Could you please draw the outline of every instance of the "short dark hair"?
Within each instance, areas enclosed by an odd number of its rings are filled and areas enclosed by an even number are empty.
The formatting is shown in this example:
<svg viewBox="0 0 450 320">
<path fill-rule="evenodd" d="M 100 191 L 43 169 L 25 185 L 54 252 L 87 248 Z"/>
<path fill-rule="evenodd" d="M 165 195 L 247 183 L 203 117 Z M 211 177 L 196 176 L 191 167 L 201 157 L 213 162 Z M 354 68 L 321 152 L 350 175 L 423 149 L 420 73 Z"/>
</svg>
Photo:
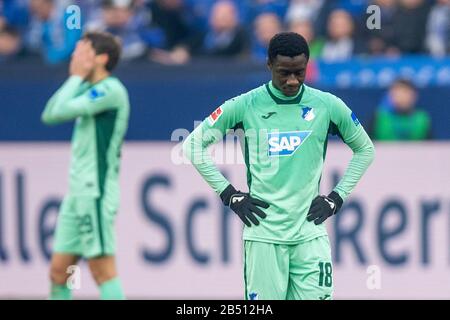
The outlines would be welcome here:
<svg viewBox="0 0 450 320">
<path fill-rule="evenodd" d="M 136 0 L 128 0 L 127 2 L 123 1 L 109 0 L 104 0 L 102 1 L 101 2 L 101 7 L 106 8 L 113 8 L 118 7 L 130 9 L 134 8 Z"/>
<path fill-rule="evenodd" d="M 6 25 L 2 28 L 0 28 L 0 35 L 1 35 L 5 34 L 15 38 L 19 38 L 20 36 L 20 34 L 18 30 L 12 26 L 8 25 Z"/>
<path fill-rule="evenodd" d="M 413 82 L 408 79 L 404 78 L 398 78 L 391 84 L 391 88 L 398 86 L 404 86 L 409 88 L 413 90 L 416 90 L 416 86 L 413 83 Z"/>
<path fill-rule="evenodd" d="M 118 38 L 111 34 L 106 32 L 87 32 L 83 37 L 83 39 L 91 41 L 93 47 L 97 55 L 102 54 L 108 54 L 108 61 L 106 65 L 105 64 L 105 69 L 110 72 L 115 68 L 119 61 L 122 49 L 121 46 L 121 42 Z"/>
<path fill-rule="evenodd" d="M 309 47 L 304 37 L 297 33 L 293 32 L 281 32 L 272 37 L 269 44 L 268 52 L 268 56 L 269 62 L 273 62 L 277 55 L 292 57 L 304 54 L 309 61 L 310 54 Z"/>
</svg>

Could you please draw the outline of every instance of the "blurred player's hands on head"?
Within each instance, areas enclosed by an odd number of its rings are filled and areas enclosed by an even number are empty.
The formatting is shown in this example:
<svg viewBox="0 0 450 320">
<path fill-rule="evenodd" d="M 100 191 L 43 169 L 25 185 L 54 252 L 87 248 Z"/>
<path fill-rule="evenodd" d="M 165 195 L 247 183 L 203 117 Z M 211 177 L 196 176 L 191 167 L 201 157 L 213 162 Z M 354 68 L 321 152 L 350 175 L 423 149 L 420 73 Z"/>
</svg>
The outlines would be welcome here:
<svg viewBox="0 0 450 320">
<path fill-rule="evenodd" d="M 311 222 L 312 220 L 317 225 L 322 223 L 329 217 L 337 213 L 341 207 L 343 203 L 342 199 L 337 192 L 333 191 L 328 196 L 320 195 L 313 200 L 307 216 L 307 220 Z"/>
<path fill-rule="evenodd" d="M 70 66 L 70 75 L 74 75 L 82 77 L 84 79 L 88 78 L 91 73 L 93 72 L 96 65 L 96 55 L 95 51 L 92 47 L 90 41 L 86 40 L 79 40 L 77 45 L 72 55 Z"/>
<path fill-rule="evenodd" d="M 230 184 L 221 194 L 220 196 L 224 204 L 232 209 L 244 223 L 246 225 L 250 228 L 252 223 L 255 225 L 259 225 L 259 221 L 256 216 L 256 215 L 263 219 L 267 216 L 259 207 L 266 209 L 269 207 L 269 204 L 261 200 L 251 197 L 248 193 L 244 193 L 237 190 Z"/>
</svg>

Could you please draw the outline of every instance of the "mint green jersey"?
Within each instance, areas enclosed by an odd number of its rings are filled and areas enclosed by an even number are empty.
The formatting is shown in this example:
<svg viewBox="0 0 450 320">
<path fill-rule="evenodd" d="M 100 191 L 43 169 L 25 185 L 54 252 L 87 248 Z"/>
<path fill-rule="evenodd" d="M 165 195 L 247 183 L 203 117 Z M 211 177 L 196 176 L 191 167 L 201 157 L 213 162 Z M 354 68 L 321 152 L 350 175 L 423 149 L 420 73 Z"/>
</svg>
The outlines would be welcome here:
<svg viewBox="0 0 450 320">
<path fill-rule="evenodd" d="M 101 197 L 113 207 L 117 207 L 119 196 L 119 181 L 120 153 L 125 134 L 127 129 L 130 109 L 127 90 L 117 78 L 109 77 L 95 84 L 84 82 L 82 78 L 77 76 L 71 76 L 51 98 L 47 104 L 42 116 L 43 122 L 47 124 L 56 124 L 68 121 L 75 120 L 72 142 L 72 153 L 70 171 L 70 182 L 69 195 L 74 196 L 82 196 Z"/>
<path fill-rule="evenodd" d="M 247 178 L 250 195 L 271 204 L 268 209 L 262 209 L 268 216 L 258 226 L 244 227 L 244 239 L 249 240 L 283 244 L 294 244 L 313 239 L 326 234 L 325 224 L 319 225 L 306 221 L 306 216 L 313 198 L 318 195 L 329 133 L 338 134 L 355 153 L 342 179 L 334 190 L 345 200 L 353 189 L 373 159 L 374 147 L 368 136 L 356 117 L 343 101 L 331 94 L 303 85 L 296 97 L 286 97 L 270 83 L 229 100 L 217 109 L 188 137 L 183 146 L 186 155 L 211 187 L 219 194 L 230 184 L 213 163 L 206 150 L 208 146 L 220 140 L 229 128 L 241 129 L 241 145 L 247 168 Z"/>
</svg>

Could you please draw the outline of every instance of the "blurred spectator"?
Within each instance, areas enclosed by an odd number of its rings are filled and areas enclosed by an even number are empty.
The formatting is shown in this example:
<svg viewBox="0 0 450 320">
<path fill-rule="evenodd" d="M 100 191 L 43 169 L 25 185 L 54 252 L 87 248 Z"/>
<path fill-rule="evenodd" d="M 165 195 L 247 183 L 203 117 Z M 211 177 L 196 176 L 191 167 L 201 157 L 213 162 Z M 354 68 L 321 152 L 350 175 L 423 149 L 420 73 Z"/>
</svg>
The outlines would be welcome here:
<svg viewBox="0 0 450 320">
<path fill-rule="evenodd" d="M 269 44 L 271 38 L 276 34 L 283 30 L 281 21 L 277 14 L 273 13 L 263 13 L 258 16 L 255 20 L 254 25 L 254 36 L 252 48 L 252 56 L 255 60 L 260 61 L 266 61 L 267 57 L 267 51 Z"/>
<path fill-rule="evenodd" d="M 307 42 L 309 46 L 310 52 L 310 60 L 307 69 L 305 79 L 306 84 L 313 84 L 317 80 L 318 76 L 318 68 L 315 59 L 319 58 L 321 55 L 325 41 L 321 38 L 316 38 L 314 29 L 312 23 L 308 20 L 301 20 L 297 21 L 293 21 L 289 24 L 288 31 L 294 32 L 299 34 L 303 36 Z"/>
<path fill-rule="evenodd" d="M 342 9 L 348 12 L 352 17 L 357 18 L 361 16 L 361 15 L 366 9 L 368 5 L 368 0 L 336 0 L 328 2 L 335 2 L 334 6 L 335 6 L 336 9 Z"/>
<path fill-rule="evenodd" d="M 328 38 L 325 43 L 322 53 L 322 58 L 330 62 L 334 62 L 346 60 L 351 58 L 355 50 L 355 40 L 353 39 L 354 27 L 354 23 L 349 13 L 344 10 L 338 9 L 332 12 L 329 16 L 327 30 L 328 28 Z"/>
<path fill-rule="evenodd" d="M 27 48 L 30 52 L 41 53 L 48 63 L 54 64 L 66 61 L 70 58 L 72 52 L 77 42 L 81 36 L 81 29 L 71 28 L 66 24 L 71 14 L 66 13 L 66 9 L 72 2 L 61 0 L 30 0 L 30 10 L 32 18 L 26 37 L 26 44 Z"/>
<path fill-rule="evenodd" d="M 242 21 L 247 27 L 251 28 L 251 23 L 261 14 L 270 12 L 276 14 L 282 21 L 286 15 L 287 11 L 292 0 L 241 0 L 237 3 L 240 3 L 239 9 L 241 13 Z M 311 0 L 314 1 L 321 1 L 319 0 Z"/>
<path fill-rule="evenodd" d="M 132 0 L 103 0 L 101 8 L 101 17 L 97 20 L 89 21 L 86 26 L 87 31 L 106 31 L 111 33 L 120 38 L 122 42 L 122 59 L 127 60 L 135 59 L 143 56 L 146 52 L 147 47 L 140 34 L 143 29 L 148 23 L 147 17 L 144 11 L 137 12 L 135 5 L 137 4 Z"/>
<path fill-rule="evenodd" d="M 310 48 L 316 51 L 314 53 L 314 58 L 316 58 L 317 51 L 322 51 L 324 41 L 320 47 L 315 49 L 310 46 L 314 46 L 315 41 L 311 40 L 316 37 L 322 39 L 324 38 L 318 32 L 321 28 L 320 26 L 324 23 L 325 17 L 324 7 L 328 1 L 322 0 L 291 0 L 289 8 L 286 14 L 285 21 L 287 24 L 289 29 L 294 29 L 299 28 L 300 30 L 290 30 L 303 35 L 300 31 L 306 28 L 303 32 L 312 33 L 313 36 L 309 42 Z M 308 37 L 304 35 L 306 39 Z"/>
<path fill-rule="evenodd" d="M 209 25 L 209 18 L 211 10 L 213 6 L 217 0 L 204 0 L 200 1 L 196 0 L 184 0 L 185 8 L 190 11 L 192 15 L 191 20 L 191 26 L 195 29 L 202 33 L 207 32 Z"/>
<path fill-rule="evenodd" d="M 220 0 L 183 0 L 185 8 L 185 11 L 189 12 L 188 19 L 191 27 L 202 33 L 208 32 L 210 26 L 209 22 L 213 6 Z M 242 25 L 252 20 L 250 16 L 253 6 L 257 5 L 261 0 L 232 0 L 228 0 L 233 2 L 236 7 L 239 14 L 238 19 Z M 266 2 L 270 2 L 274 1 L 278 3 L 287 1 L 288 0 L 262 0 L 262 1 Z"/>
<path fill-rule="evenodd" d="M 437 57 L 441 57 L 445 55 L 450 52 L 450 0 L 438 0 L 438 2 L 432 9 L 428 19 L 426 44 L 429 51 L 432 55 Z"/>
<path fill-rule="evenodd" d="M 23 31 L 25 29 L 29 22 L 28 4 L 28 0 L 0 0 L 0 28 L 3 20 L 3 23 L 13 27 L 17 30 Z"/>
<path fill-rule="evenodd" d="M 310 21 L 307 20 L 303 21 L 294 21 L 289 25 L 288 30 L 289 31 L 297 33 L 303 36 L 307 42 L 309 46 L 310 52 L 310 59 L 307 67 L 305 79 L 305 83 L 309 84 L 313 84 L 317 79 L 319 75 L 318 67 L 315 59 L 319 57 L 321 53 L 323 47 L 324 41 L 322 40 L 315 39 L 314 30 Z"/>
<path fill-rule="evenodd" d="M 286 14 L 286 23 L 290 24 L 295 21 L 310 21 L 312 22 L 316 20 L 325 1 L 323 0 L 292 0 L 289 6 L 289 8 Z"/>
<path fill-rule="evenodd" d="M 393 46 L 390 50 L 391 52 L 396 51 L 399 53 L 423 53 L 425 50 L 424 45 L 425 41 L 427 17 L 428 17 L 431 2 L 423 0 L 399 0 L 399 7 L 393 18 L 393 29 L 394 31 Z"/>
<path fill-rule="evenodd" d="M 192 35 L 189 21 L 190 21 L 189 17 L 191 14 L 185 5 L 183 0 L 153 0 L 149 6 L 151 13 L 152 21 L 151 19 L 152 26 L 161 28 L 165 36 L 165 49 L 171 50 L 181 45 L 184 45 Z"/>
<path fill-rule="evenodd" d="M 243 28 L 239 24 L 238 12 L 236 6 L 232 1 L 226 0 L 220 0 L 213 6 L 210 18 L 210 30 L 202 38 L 201 45 L 198 51 L 198 53 L 210 56 L 227 56 L 229 57 L 243 54 L 247 47 L 248 42 L 246 34 Z"/>
<path fill-rule="evenodd" d="M 102 5 L 102 1 L 96 0 L 74 0 L 74 5 L 75 3 L 78 7 L 79 6 L 84 18 L 85 23 L 92 23 L 92 21 L 97 20 L 101 20 L 102 10 L 101 11 Z"/>
<path fill-rule="evenodd" d="M 417 93 L 415 88 L 410 81 L 401 79 L 394 82 L 390 87 L 387 98 L 383 104 L 379 106 L 374 115 L 369 131 L 373 139 L 390 141 L 397 140 L 417 140 L 432 139 L 432 134 L 431 119 L 427 112 L 416 107 L 417 97 Z"/>
<path fill-rule="evenodd" d="M 11 60 L 17 56 L 21 48 L 21 40 L 19 32 L 10 26 L 5 25 L 0 27 L 0 63 Z"/>
<path fill-rule="evenodd" d="M 316 38 L 314 29 L 312 24 L 310 20 L 295 20 L 290 22 L 289 27 L 289 31 L 295 32 L 303 36 L 308 43 L 310 50 L 310 58 L 315 59 L 321 56 L 323 48 L 325 44 L 325 40 L 321 38 Z"/>
<path fill-rule="evenodd" d="M 66 22 L 71 13 L 65 13 L 66 8 L 72 3 L 80 6 L 85 29 L 108 31 L 120 37 L 124 44 L 123 59 L 133 60 L 148 55 L 152 61 L 167 64 L 186 64 L 192 55 L 235 57 L 250 51 L 254 60 L 265 61 L 268 42 L 274 34 L 283 30 L 283 20 L 290 30 L 303 35 L 309 43 L 313 60 L 319 56 L 330 62 L 344 61 L 361 52 L 361 46 L 364 41 L 364 52 L 371 56 L 430 53 L 434 56 L 441 57 L 450 53 L 450 0 L 238 0 L 0 0 L 0 26 L 10 26 L 21 35 L 18 39 L 28 53 L 41 53 L 49 63 L 58 63 L 68 60 L 82 30 L 68 28 Z M 366 26 L 367 14 L 362 12 L 372 3 L 381 8 L 381 30 L 369 30 Z M 8 43 L 12 44 L 12 34 L 8 32 L 4 36 Z"/>
<path fill-rule="evenodd" d="M 380 16 L 381 20 L 380 23 L 381 29 L 377 29 L 369 30 L 366 25 L 366 19 L 363 19 L 360 28 L 363 32 L 364 36 L 366 40 L 366 45 L 365 52 L 371 55 L 378 55 L 389 54 L 388 47 L 393 43 L 394 35 L 394 23 L 393 19 L 397 8 L 396 4 L 396 0 L 375 0 L 370 3 L 376 5 L 380 8 Z M 364 13 L 365 18 L 367 17 Z"/>
<path fill-rule="evenodd" d="M 152 21 L 152 27 L 161 29 L 165 38 L 165 45 L 161 48 L 152 48 L 150 55 L 151 60 L 158 63 L 170 65 L 179 65 L 187 63 L 190 59 L 190 51 L 192 47 L 197 45 L 198 40 L 202 31 L 194 31 L 192 26 L 196 25 L 198 21 L 190 10 L 192 7 L 185 4 L 183 0 L 155 0 L 150 3 L 149 7 L 151 11 Z"/>
</svg>

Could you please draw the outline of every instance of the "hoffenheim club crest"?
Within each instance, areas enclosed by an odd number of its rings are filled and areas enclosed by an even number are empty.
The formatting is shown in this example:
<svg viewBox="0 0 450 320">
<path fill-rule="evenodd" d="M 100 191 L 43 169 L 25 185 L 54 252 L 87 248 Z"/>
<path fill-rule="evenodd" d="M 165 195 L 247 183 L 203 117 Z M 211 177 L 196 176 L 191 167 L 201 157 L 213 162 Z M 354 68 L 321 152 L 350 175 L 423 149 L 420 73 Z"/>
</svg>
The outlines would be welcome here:
<svg viewBox="0 0 450 320">
<path fill-rule="evenodd" d="M 315 117 L 314 111 L 313 108 L 307 107 L 303 107 L 302 110 L 302 118 L 306 120 L 307 121 L 312 121 Z"/>
</svg>

